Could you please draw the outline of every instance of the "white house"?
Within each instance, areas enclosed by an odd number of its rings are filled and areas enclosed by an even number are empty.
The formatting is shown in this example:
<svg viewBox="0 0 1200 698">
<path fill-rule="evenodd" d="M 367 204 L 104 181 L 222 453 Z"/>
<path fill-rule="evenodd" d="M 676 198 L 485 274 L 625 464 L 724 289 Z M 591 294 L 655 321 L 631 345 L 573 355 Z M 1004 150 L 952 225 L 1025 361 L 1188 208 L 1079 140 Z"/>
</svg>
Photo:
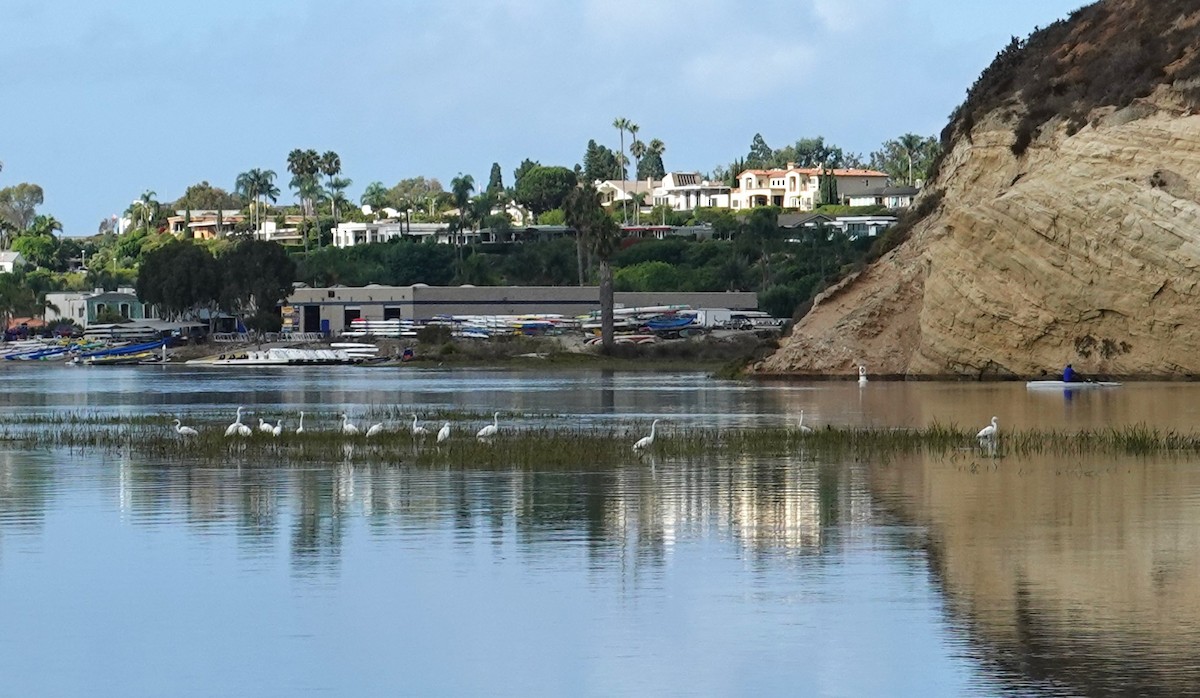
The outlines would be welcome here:
<svg viewBox="0 0 1200 698">
<path fill-rule="evenodd" d="M 784 169 L 760 170 L 745 170 L 737 176 L 738 188 L 731 192 L 731 206 L 734 210 L 766 206 L 803 210 L 812 210 L 816 207 L 819 196 L 819 187 L 822 170 L 818 168 L 797 168 L 792 162 Z M 853 168 L 838 168 L 831 171 L 836 180 L 839 200 L 844 201 L 865 191 L 886 186 L 888 181 L 888 175 L 878 171 Z"/>
<path fill-rule="evenodd" d="M 880 205 L 890 209 L 900 209 L 909 207 L 920 191 L 919 187 L 901 186 L 888 186 L 875 188 L 847 196 L 850 206 L 863 206 Z"/>
<path fill-rule="evenodd" d="M 623 202 L 633 202 L 636 195 L 641 195 L 644 206 L 649 206 L 656 187 L 660 186 L 662 182 L 649 179 L 645 181 L 637 180 L 602 180 L 595 182 L 595 186 L 600 195 L 602 205 L 606 207 L 620 207 Z"/>
<path fill-rule="evenodd" d="M 666 206 L 676 211 L 689 211 L 702 207 L 729 208 L 731 187 L 721 182 L 711 182 L 702 178 L 699 172 L 671 172 L 666 175 L 659 186 L 653 188 L 653 206 Z"/>
<path fill-rule="evenodd" d="M 407 237 L 420 241 L 431 238 L 436 242 L 442 244 L 453 242 L 449 224 L 442 223 L 407 223 L 402 220 L 386 219 L 378 221 L 363 223 L 355 222 L 339 223 L 333 231 L 333 246 L 343 248 L 363 244 L 386 242 L 396 238 Z"/>
<path fill-rule="evenodd" d="M 19 252 L 11 251 L 4 251 L 0 253 L 0 272 L 11 273 L 17 269 L 25 266 L 26 262 L 24 258 Z"/>
</svg>

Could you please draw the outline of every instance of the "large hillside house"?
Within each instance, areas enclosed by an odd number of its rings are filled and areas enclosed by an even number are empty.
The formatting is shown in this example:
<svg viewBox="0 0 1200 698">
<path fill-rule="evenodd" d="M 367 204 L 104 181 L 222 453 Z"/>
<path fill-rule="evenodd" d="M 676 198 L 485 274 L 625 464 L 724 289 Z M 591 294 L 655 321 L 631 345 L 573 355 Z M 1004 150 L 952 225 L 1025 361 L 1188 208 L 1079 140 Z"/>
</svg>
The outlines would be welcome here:
<svg viewBox="0 0 1200 698">
<path fill-rule="evenodd" d="M 850 206 L 861 206 L 880 205 L 890 209 L 900 209 L 909 207 L 921 190 L 917 187 L 907 186 L 890 186 L 886 187 L 874 188 L 848 196 Z"/>
<path fill-rule="evenodd" d="M 775 206 L 788 209 L 811 210 L 816 207 L 819 195 L 821 168 L 798 168 L 791 162 L 785 169 L 763 169 L 745 170 L 737 176 L 738 187 L 731 192 L 731 207 L 736 210 L 767 206 Z M 838 168 L 831 171 L 836 180 L 839 200 L 844 202 L 856 195 L 869 190 L 885 187 L 888 182 L 888 175 L 874 170 Z"/>
<path fill-rule="evenodd" d="M 654 188 L 652 201 L 654 206 L 666 206 L 675 211 L 689 211 L 703 207 L 729 208 L 731 187 L 722 182 L 713 182 L 706 180 L 697 172 L 671 172 L 666 175 L 660 185 Z"/>
</svg>

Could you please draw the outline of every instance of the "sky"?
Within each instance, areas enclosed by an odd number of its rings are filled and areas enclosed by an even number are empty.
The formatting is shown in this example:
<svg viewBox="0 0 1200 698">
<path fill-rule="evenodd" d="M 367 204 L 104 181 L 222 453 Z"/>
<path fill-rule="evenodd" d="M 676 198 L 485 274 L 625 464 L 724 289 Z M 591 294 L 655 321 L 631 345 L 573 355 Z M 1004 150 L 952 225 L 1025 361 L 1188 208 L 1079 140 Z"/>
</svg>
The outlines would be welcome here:
<svg viewBox="0 0 1200 698">
<path fill-rule="evenodd" d="M 756 132 L 776 149 L 815 135 L 864 157 L 901 133 L 938 134 L 979 73 L 1012 36 L 1024 37 L 1086 3 L 1082 0 L 683 0 L 346 0 L 207 0 L 200 2 L 145 0 L 0 0 L 0 187 L 34 181 L 46 190 L 42 212 L 59 218 L 67 235 L 88 235 L 148 189 L 166 203 L 200 180 L 230 190 L 238 174 L 255 167 L 277 171 L 283 202 L 295 200 L 287 189 L 286 153 L 297 147 L 339 152 L 354 201 L 372 180 L 391 186 L 405 177 L 436 177 L 444 184 L 461 172 L 486 185 L 492 162 L 499 162 L 507 185 L 522 159 L 572 167 L 581 161 L 588 140 L 619 148 L 614 118 L 625 117 L 640 125 L 639 138 L 663 140 L 666 169 L 707 172 L 745 155 Z"/>
</svg>

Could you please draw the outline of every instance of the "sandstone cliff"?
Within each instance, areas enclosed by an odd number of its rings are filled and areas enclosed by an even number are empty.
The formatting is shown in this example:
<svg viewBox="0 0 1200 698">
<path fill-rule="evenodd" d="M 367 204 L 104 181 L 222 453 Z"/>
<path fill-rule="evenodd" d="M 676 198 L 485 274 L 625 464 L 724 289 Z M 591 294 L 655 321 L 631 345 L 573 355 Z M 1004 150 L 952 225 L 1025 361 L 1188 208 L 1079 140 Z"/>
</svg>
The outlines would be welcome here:
<svg viewBox="0 0 1200 698">
<path fill-rule="evenodd" d="M 1200 375 L 1200 117 L 1197 113 L 1200 31 L 1200 1 L 1158 3 L 1154 0 L 1108 0 L 1076 12 L 1070 19 L 1034 34 L 1026 44 L 1010 46 L 980 78 L 942 136 L 946 150 L 938 172 L 921 197 L 928 213 L 908 231 L 906 240 L 863 271 L 822 295 L 774 355 L 752 368 L 757 373 L 853 375 L 860 361 L 873 374 L 917 376 L 1035 376 L 1070 362 L 1087 375 Z"/>
</svg>

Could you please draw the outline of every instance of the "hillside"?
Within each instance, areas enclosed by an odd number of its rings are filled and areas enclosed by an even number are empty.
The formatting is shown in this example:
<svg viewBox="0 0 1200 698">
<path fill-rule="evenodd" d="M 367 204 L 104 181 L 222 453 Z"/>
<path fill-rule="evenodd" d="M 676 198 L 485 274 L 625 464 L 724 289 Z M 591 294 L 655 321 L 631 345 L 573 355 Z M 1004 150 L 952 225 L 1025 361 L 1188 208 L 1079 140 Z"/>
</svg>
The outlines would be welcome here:
<svg viewBox="0 0 1200 698">
<path fill-rule="evenodd" d="M 758 373 L 851 375 L 860 361 L 875 375 L 997 377 L 1038 375 L 1072 362 L 1086 374 L 1180 376 L 1200 374 L 1200 126 L 1200 1 L 1104 0 L 1006 47 L 970 90 L 943 133 L 945 153 L 914 212 L 888 242 L 890 249 L 868 268 L 822 295 L 775 355 L 751 368 Z"/>
</svg>

